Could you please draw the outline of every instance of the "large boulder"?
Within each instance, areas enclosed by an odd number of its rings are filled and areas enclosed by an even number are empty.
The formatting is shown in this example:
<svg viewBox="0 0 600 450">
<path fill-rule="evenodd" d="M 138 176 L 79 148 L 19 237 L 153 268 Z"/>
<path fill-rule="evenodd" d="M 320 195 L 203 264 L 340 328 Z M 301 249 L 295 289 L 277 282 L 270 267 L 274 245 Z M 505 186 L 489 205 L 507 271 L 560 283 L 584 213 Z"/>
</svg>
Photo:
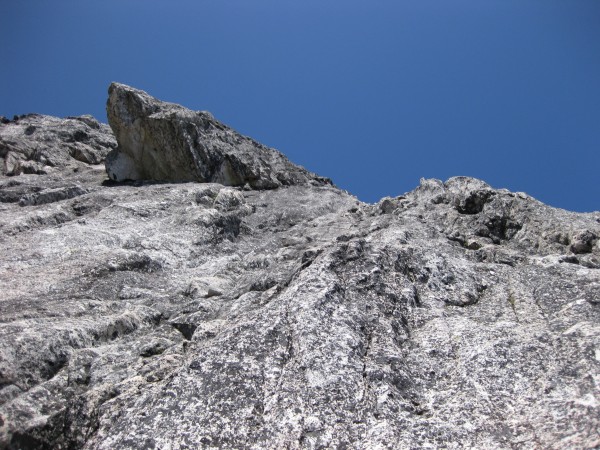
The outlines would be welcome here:
<svg viewBox="0 0 600 450">
<path fill-rule="evenodd" d="M 178 105 L 157 100 L 143 91 L 118 83 L 111 83 L 107 107 L 108 119 L 118 141 L 118 148 L 106 159 L 106 167 L 109 177 L 115 181 L 136 180 L 216 182 L 224 185 L 241 186 L 248 184 L 251 188 L 270 189 L 285 185 L 303 184 L 311 182 L 318 184 L 328 183 L 326 179 L 319 177 L 292 163 L 280 153 L 236 132 L 218 121 L 208 112 L 190 110 Z"/>
</svg>

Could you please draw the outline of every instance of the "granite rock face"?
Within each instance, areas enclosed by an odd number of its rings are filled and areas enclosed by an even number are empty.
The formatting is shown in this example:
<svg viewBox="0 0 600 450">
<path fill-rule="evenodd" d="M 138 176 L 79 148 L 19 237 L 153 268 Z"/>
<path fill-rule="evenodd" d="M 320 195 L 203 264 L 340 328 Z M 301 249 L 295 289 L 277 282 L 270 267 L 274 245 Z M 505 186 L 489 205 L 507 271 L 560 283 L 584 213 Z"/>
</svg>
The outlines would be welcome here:
<svg viewBox="0 0 600 450">
<path fill-rule="evenodd" d="M 120 147 L 107 158 L 106 165 L 108 175 L 115 181 L 135 180 L 215 182 L 231 186 L 243 186 L 247 183 L 251 188 L 270 189 L 285 185 L 304 184 L 311 181 L 317 184 L 328 183 L 327 179 L 319 177 L 291 163 L 282 154 L 236 132 L 218 121 L 208 112 L 192 111 L 176 104 L 163 102 L 152 97 L 145 92 L 122 84 L 114 83 L 110 85 L 107 109 L 109 122 L 115 134 Z"/>
<path fill-rule="evenodd" d="M 21 173 L 38 174 L 45 174 L 54 170 L 70 168 L 74 169 L 102 163 L 110 151 L 116 148 L 116 141 L 109 127 L 99 122 L 91 116 L 71 117 L 64 119 L 36 114 L 28 114 L 14 117 L 12 121 L 5 118 L 0 119 L 0 171 L 2 175 L 17 175 Z"/>
<path fill-rule="evenodd" d="M 369 205 L 295 166 L 289 173 L 307 178 L 283 183 L 277 174 L 282 166 L 261 168 L 260 177 L 282 183 L 277 189 L 252 189 L 223 185 L 207 174 L 206 182 L 115 182 L 97 165 L 86 165 L 75 172 L 66 166 L 48 174 L 28 174 L 0 178 L 0 388 L 0 448 L 174 449 L 191 448 L 552 448 L 597 448 L 600 444 L 600 212 L 581 214 L 551 208 L 522 193 L 493 188 L 477 179 L 423 180 L 414 191 Z M 121 152 L 128 133 L 114 125 Z M 213 131 L 219 136 L 234 136 L 234 131 Z M 131 120 L 143 124 L 144 113 Z"/>
</svg>

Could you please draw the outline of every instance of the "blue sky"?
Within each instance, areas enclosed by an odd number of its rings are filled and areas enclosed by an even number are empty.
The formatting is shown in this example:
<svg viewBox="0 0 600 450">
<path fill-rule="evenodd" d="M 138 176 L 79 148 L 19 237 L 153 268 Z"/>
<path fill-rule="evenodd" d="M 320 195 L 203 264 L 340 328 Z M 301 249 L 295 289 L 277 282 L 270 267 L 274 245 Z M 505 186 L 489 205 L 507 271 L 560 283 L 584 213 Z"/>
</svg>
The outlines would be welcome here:
<svg viewBox="0 0 600 450">
<path fill-rule="evenodd" d="M 234 0 L 190 1 L 106 0 L 99 2 L 76 0 L 34 0 L 5 2 L 0 17 L 0 116 L 34 112 L 62 116 L 90 113 L 106 122 L 104 107 L 110 81 L 119 81 L 145 90 L 157 97 L 196 109 L 207 110 L 235 129 L 285 153 L 291 160 L 327 177 L 362 200 L 373 202 L 386 195 L 398 195 L 414 188 L 421 177 L 446 179 L 459 174 L 481 178 L 495 187 L 523 191 L 553 206 L 579 211 L 600 210 L 600 0 L 398 0 L 348 1 Z"/>
</svg>

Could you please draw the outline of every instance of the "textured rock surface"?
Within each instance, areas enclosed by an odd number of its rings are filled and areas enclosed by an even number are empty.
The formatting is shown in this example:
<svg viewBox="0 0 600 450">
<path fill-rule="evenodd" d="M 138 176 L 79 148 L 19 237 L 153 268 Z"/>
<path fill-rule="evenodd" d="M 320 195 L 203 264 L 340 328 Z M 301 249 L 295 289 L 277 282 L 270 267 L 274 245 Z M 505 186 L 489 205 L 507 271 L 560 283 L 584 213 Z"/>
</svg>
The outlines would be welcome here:
<svg viewBox="0 0 600 450">
<path fill-rule="evenodd" d="M 246 190 L 217 183 L 108 182 L 102 167 L 91 165 L 74 172 L 66 168 L 53 175 L 20 174 L 0 181 L 0 284 L 0 447 L 17 448 L 479 448 L 597 448 L 600 444 L 600 213 L 578 214 L 549 207 L 524 194 L 495 189 L 476 179 L 425 180 L 412 192 L 369 205 L 330 185 L 307 182 L 266 190 Z"/>
<path fill-rule="evenodd" d="M 110 154 L 106 163 L 107 173 L 115 181 L 132 180 L 183 181 L 214 182 L 232 186 L 242 186 L 246 184 L 254 188 L 270 189 L 285 185 L 312 183 L 323 184 L 329 181 L 292 164 L 282 154 L 238 133 L 216 120 L 210 113 L 193 111 L 178 105 L 157 100 L 143 91 L 122 84 L 114 83 L 110 86 L 107 107 L 108 118 L 119 144 L 118 150 Z"/>
<path fill-rule="evenodd" d="M 19 115 L 10 120 L 3 118 L 0 122 L 0 170 L 2 175 L 17 175 L 21 173 L 44 174 L 56 169 L 74 169 L 85 167 L 81 163 L 92 165 L 102 163 L 110 151 L 116 148 L 116 141 L 109 127 L 90 116 L 71 117 L 64 119 L 36 114 Z"/>
</svg>

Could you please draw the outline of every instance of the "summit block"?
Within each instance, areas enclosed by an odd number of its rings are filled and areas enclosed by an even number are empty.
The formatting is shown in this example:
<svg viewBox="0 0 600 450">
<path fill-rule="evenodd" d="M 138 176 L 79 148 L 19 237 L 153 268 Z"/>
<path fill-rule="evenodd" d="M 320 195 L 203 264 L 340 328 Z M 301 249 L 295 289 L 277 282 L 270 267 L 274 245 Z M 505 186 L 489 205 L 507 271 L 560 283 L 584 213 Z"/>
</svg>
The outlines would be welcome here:
<svg viewBox="0 0 600 450">
<path fill-rule="evenodd" d="M 240 134 L 218 121 L 208 112 L 190 110 L 179 105 L 158 100 L 143 91 L 118 83 L 112 83 L 109 89 L 109 97 L 107 103 L 107 116 L 118 142 L 118 148 L 107 157 L 106 164 L 107 173 L 114 181 L 135 180 L 214 182 L 229 186 L 242 186 L 247 184 L 255 189 L 270 189 L 285 185 L 304 184 L 310 182 L 321 184 L 327 181 L 292 163 L 281 153 Z"/>
</svg>

